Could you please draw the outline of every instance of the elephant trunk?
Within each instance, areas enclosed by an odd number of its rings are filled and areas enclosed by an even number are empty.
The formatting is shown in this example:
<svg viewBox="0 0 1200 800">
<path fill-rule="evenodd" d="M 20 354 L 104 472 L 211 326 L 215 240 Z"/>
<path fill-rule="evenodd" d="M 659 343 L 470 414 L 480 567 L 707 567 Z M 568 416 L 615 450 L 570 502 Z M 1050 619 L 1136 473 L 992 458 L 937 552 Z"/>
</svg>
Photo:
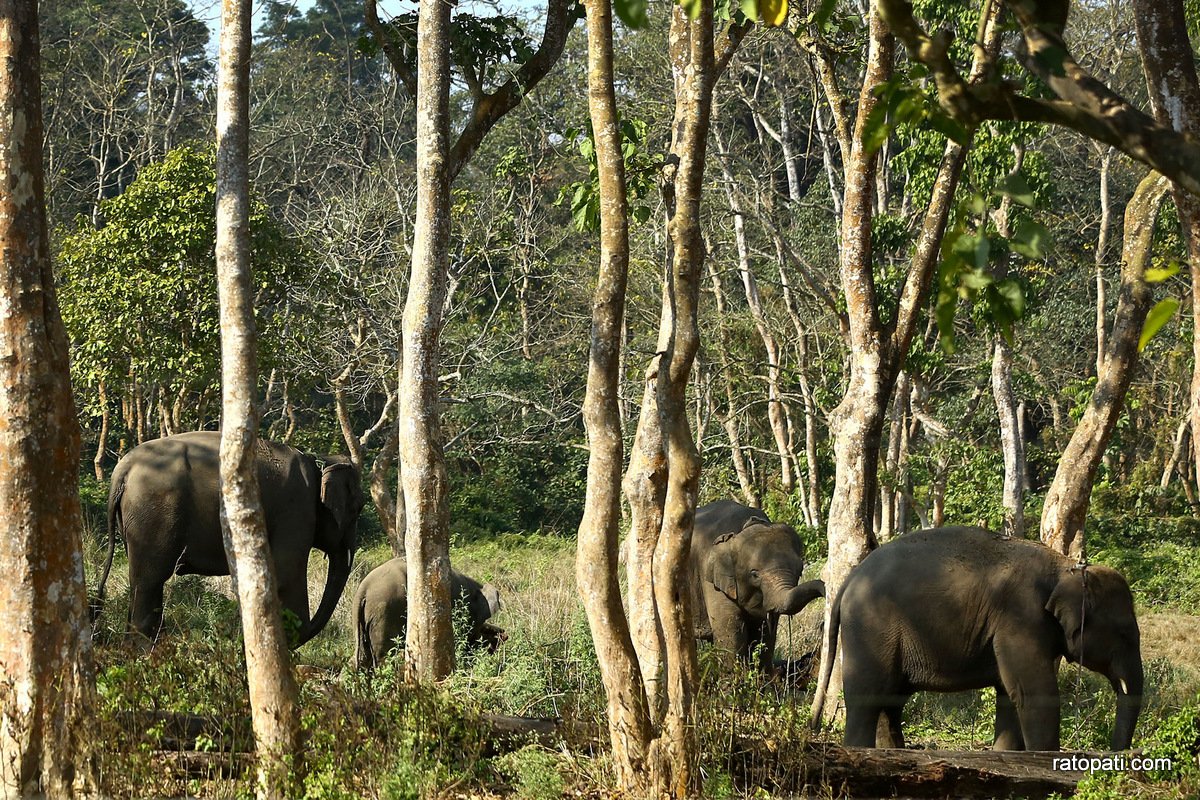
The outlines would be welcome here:
<svg viewBox="0 0 1200 800">
<path fill-rule="evenodd" d="M 1142 707 L 1144 676 L 1140 658 L 1136 654 L 1125 663 L 1115 664 L 1109 677 L 1116 694 L 1117 710 L 1111 744 L 1113 751 L 1128 750 L 1132 743 L 1134 730 Z"/>
<path fill-rule="evenodd" d="M 296 648 L 305 643 L 319 634 L 330 620 L 349 578 L 351 566 L 351 550 L 340 550 L 329 554 L 329 558 L 326 582 L 320 604 L 309 622 L 301 627 Z"/>
<path fill-rule="evenodd" d="M 825 593 L 824 583 L 820 580 L 813 580 L 792 586 L 782 591 L 769 593 L 765 604 L 767 611 L 784 615 L 793 615 L 798 613 L 817 597 L 824 597 Z"/>
</svg>

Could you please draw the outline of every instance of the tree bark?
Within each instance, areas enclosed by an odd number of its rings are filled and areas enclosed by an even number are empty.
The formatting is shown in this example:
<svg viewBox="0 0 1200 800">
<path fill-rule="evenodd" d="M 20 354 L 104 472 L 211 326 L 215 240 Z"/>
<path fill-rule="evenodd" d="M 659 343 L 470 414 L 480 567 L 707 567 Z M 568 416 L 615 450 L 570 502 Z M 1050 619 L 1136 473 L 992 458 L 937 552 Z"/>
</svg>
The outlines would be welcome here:
<svg viewBox="0 0 1200 800">
<path fill-rule="evenodd" d="M 57 300 L 46 226 L 38 3 L 0 0 L 0 353 L 0 603 L 4 616 L 0 643 L 0 797 L 72 797 L 96 792 L 96 766 L 91 753 L 89 726 L 95 702 L 91 628 L 87 615 L 82 549 L 83 522 L 77 484 L 81 440 L 69 377 L 68 342 Z"/>
<path fill-rule="evenodd" d="M 1107 300 L 1104 270 L 1106 263 L 1111 217 L 1110 182 L 1111 167 L 1114 151 L 1113 147 L 1107 147 L 1101 159 L 1099 192 L 1101 207 L 1101 215 L 1095 255 L 1096 319 L 1095 329 L 1097 346 L 1095 366 L 1097 376 L 1102 366 L 1103 356 L 1106 349 L 1107 321 Z"/>
<path fill-rule="evenodd" d="M 731 459 L 743 498 L 747 505 L 755 508 L 760 507 L 760 500 L 750 476 L 741 442 L 736 402 L 733 390 L 727 328 L 723 323 L 727 313 L 726 299 L 720 276 L 709 262 L 709 275 L 717 310 L 717 320 L 718 332 L 716 346 L 727 408 L 723 414 L 715 411 L 715 401 L 713 402 L 714 412 L 719 418 L 726 433 L 730 449 Z"/>
<path fill-rule="evenodd" d="M 635 797 L 649 793 L 647 760 L 652 728 L 645 684 L 622 601 L 617 571 L 617 544 L 620 522 L 620 492 L 623 455 L 619 393 L 625 295 L 629 260 L 627 198 L 614 86 L 612 38 L 612 13 L 610 0 L 585 0 L 588 38 L 588 99 L 596 152 L 600 199 L 601 241 L 599 272 L 594 295 L 588 379 L 583 411 L 590 449 L 584 514 L 579 530 L 576 563 L 577 581 L 595 646 L 608 704 L 608 720 L 613 763 L 618 785 Z"/>
<path fill-rule="evenodd" d="M 97 481 L 104 481 L 103 465 L 107 449 L 107 442 L 110 424 L 110 412 L 105 381 L 100 379 L 98 387 L 98 401 L 101 407 L 101 426 L 98 436 L 96 451 L 93 461 L 94 474 Z"/>
<path fill-rule="evenodd" d="M 251 0 L 223 0 L 218 73 L 216 254 L 222 354 L 221 517 L 225 548 L 240 606 L 257 758 L 257 797 L 284 798 L 295 795 L 291 772 L 300 769 L 298 690 L 289 653 L 257 479 L 257 373 L 252 274 L 250 265 L 248 152 Z"/>
<path fill-rule="evenodd" d="M 1125 211 L 1123 255 L 1119 299 L 1101 372 L 1089 403 L 1062 455 L 1053 481 L 1047 493 L 1041 520 L 1041 540 L 1056 551 L 1082 559 L 1086 554 L 1083 530 L 1095 475 L 1118 419 L 1138 358 L 1138 343 L 1153 293 L 1143 277 L 1151 256 L 1153 233 L 1159 210 L 1170 183 L 1161 175 L 1150 173 L 1138 186 Z"/>
<path fill-rule="evenodd" d="M 438 406 L 439 343 L 448 284 L 450 221 L 449 116 L 451 5 L 440 0 L 421 0 L 418 25 L 417 122 L 417 197 L 411 272 L 403 319 L 403 361 L 399 376 L 401 479 L 406 515 L 405 545 L 408 575 L 408 616 L 406 642 L 406 672 L 409 679 L 427 683 L 443 679 L 454 669 L 455 657 L 450 611 L 450 584 L 448 482 L 442 447 Z"/>
<path fill-rule="evenodd" d="M 998 417 L 1001 446 L 1004 463 L 1004 476 L 1002 502 L 1004 510 L 1003 530 L 1006 535 L 1020 537 L 1024 536 L 1024 443 L 1020 435 L 1016 397 L 1012 385 L 1012 349 L 1002 336 L 996 335 L 994 342 L 992 369 L 992 390 Z"/>
<path fill-rule="evenodd" d="M 1200 81 L 1197 76 L 1182 0 L 1134 0 L 1133 7 L 1149 98 L 1156 120 L 1176 131 L 1195 136 L 1200 135 Z M 1191 279 L 1193 328 L 1200 330 L 1200 282 L 1200 199 L 1176 182 L 1173 193 L 1188 250 Z M 1193 371 L 1190 389 L 1189 421 L 1192 431 L 1200 431 L 1200 336 L 1193 336 Z M 1192 436 L 1193 458 L 1200 464 L 1200 436 Z"/>
</svg>

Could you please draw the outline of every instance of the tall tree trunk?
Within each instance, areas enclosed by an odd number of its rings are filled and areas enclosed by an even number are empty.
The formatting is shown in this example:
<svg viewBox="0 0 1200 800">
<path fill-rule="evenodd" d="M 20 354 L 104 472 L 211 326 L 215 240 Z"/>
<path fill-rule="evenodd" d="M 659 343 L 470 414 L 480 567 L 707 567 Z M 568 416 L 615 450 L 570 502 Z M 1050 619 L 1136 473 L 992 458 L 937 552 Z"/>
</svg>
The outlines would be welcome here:
<svg viewBox="0 0 1200 800">
<path fill-rule="evenodd" d="M 1104 270 L 1106 263 L 1111 224 L 1110 179 L 1114 148 L 1108 147 L 1102 155 L 1099 182 L 1099 192 L 1101 208 L 1101 214 L 1094 261 L 1095 265 L 1096 314 L 1095 330 L 1097 345 L 1095 367 L 1097 376 L 1102 368 L 1103 355 L 1106 349 L 1107 321 L 1107 297 Z"/>
<path fill-rule="evenodd" d="M 800 316 L 784 264 L 782 241 L 779 237 L 773 237 L 775 242 L 779 275 L 783 298 L 796 335 L 797 361 L 797 379 L 803 404 L 805 423 L 805 448 L 807 499 L 806 506 L 811 516 L 805 521 L 809 526 L 820 529 L 824 527 L 821 511 L 820 475 L 818 453 L 818 425 L 816 401 L 808 377 L 808 331 Z"/>
<path fill-rule="evenodd" d="M 111 416 L 106 389 L 106 382 L 100 379 L 98 387 L 98 401 L 101 407 L 101 425 L 95 455 L 93 459 L 94 477 L 99 481 L 105 480 L 103 465 L 107 449 L 107 443 Z"/>
<path fill-rule="evenodd" d="M 0 395 L 0 604 L 4 618 L 0 639 L 0 797 L 72 797 L 96 792 L 96 769 L 90 750 L 92 713 L 95 704 L 91 628 L 87 617 L 82 548 L 83 522 L 77 484 L 81 440 L 69 379 L 68 342 L 58 307 L 47 232 L 42 154 L 43 135 L 37 2 L 2 0 L 0 4 Z"/>
<path fill-rule="evenodd" d="M 878 534 L 879 541 L 888 541 L 899 533 L 897 522 L 899 500 L 903 496 L 900 475 L 908 413 L 911 390 L 911 383 L 907 373 L 902 370 L 896 384 L 892 407 L 892 416 L 888 439 L 888 445 L 885 466 L 888 481 L 880 487 L 880 524 Z"/>
<path fill-rule="evenodd" d="M 590 449 L 584 515 L 579 529 L 576 568 L 578 588 L 585 607 L 608 702 L 608 720 L 613 761 L 618 785 L 635 797 L 649 794 L 647 759 L 653 730 L 642 673 L 623 606 L 617 572 L 617 544 L 620 522 L 620 494 L 623 445 L 620 414 L 620 354 L 623 347 L 623 320 L 629 258 L 628 233 L 628 208 L 614 87 L 612 39 L 612 13 L 610 0 L 585 0 L 587 18 L 589 108 L 595 140 L 600 197 L 601 233 L 599 273 L 594 296 L 587 388 L 583 411 Z"/>
<path fill-rule="evenodd" d="M 1173 441 L 1173 446 L 1165 461 L 1159 487 L 1164 490 L 1168 488 L 1171 478 L 1182 459 L 1188 436 L 1189 428 L 1189 422 L 1185 419 L 1178 424 Z"/>
<path fill-rule="evenodd" d="M 298 690 L 289 655 L 273 561 L 269 550 L 256 470 L 257 392 L 256 340 L 253 304 L 253 278 L 250 265 L 248 152 L 251 0 L 223 0 L 218 73 L 216 253 L 222 354 L 221 515 L 225 548 L 240 605 L 257 760 L 257 797 L 285 798 L 296 794 L 289 773 L 300 766 Z"/>
<path fill-rule="evenodd" d="M 992 391 L 997 411 L 1004 464 L 1004 477 L 1002 503 L 1004 510 L 1003 529 L 1006 535 L 1022 537 L 1024 533 L 1024 443 L 1021 437 L 1017 411 L 1018 406 L 1012 384 L 1012 349 L 1003 337 L 998 335 L 995 339 L 992 366 Z"/>
<path fill-rule="evenodd" d="M 1095 475 L 1118 419 L 1138 358 L 1138 343 L 1153 293 L 1143 277 L 1151 256 L 1154 229 L 1159 210 L 1170 184 L 1164 176 L 1151 172 L 1138 186 L 1126 209 L 1125 216 L 1120 295 L 1101 371 L 1089 403 L 1062 455 L 1053 481 L 1047 493 L 1041 520 L 1041 540 L 1063 554 L 1082 558 L 1086 552 L 1083 531 Z"/>
<path fill-rule="evenodd" d="M 417 68 L 417 197 L 411 272 L 403 322 L 403 361 L 399 376 L 401 479 L 406 515 L 405 549 L 407 554 L 408 612 L 406 643 L 406 671 L 410 679 L 428 683 L 443 679 L 454 669 L 455 657 L 450 611 L 451 600 L 449 546 L 448 482 L 441 441 L 438 402 L 439 342 L 448 283 L 450 223 L 449 168 L 450 4 L 439 0 L 421 0 L 419 10 Z"/>
<path fill-rule="evenodd" d="M 1195 136 L 1200 135 L 1200 86 L 1195 67 L 1193 50 L 1188 35 L 1183 0 L 1134 0 L 1133 6 L 1149 97 L 1156 119 L 1178 131 Z M 1200 244 L 1200 199 L 1175 183 L 1173 190 L 1180 220 L 1187 243 L 1191 277 L 1193 329 L 1200 331 Z M 1191 431 L 1200 431 L 1200 335 L 1193 335 L 1193 373 L 1191 382 L 1189 419 Z M 1192 435 L 1193 460 L 1200 464 L 1200 436 Z"/>
</svg>

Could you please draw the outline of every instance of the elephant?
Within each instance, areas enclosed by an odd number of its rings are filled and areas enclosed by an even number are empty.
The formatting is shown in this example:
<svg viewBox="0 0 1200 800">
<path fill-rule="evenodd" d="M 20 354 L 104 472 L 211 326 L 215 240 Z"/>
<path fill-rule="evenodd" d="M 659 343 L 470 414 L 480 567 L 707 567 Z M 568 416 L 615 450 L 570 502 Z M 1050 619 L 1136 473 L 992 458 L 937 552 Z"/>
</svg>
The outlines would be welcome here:
<svg viewBox="0 0 1200 800">
<path fill-rule="evenodd" d="M 758 666 L 763 672 L 772 673 L 779 616 L 797 614 L 814 599 L 824 596 L 824 583 L 819 580 L 800 582 L 804 566 L 804 547 L 796 531 L 790 525 L 771 522 L 764 512 L 730 500 L 722 500 L 698 507 L 695 517 L 689 568 L 697 637 L 736 654 L 743 663 L 749 663 L 758 648 Z"/>
<path fill-rule="evenodd" d="M 947 527 L 906 533 L 870 553 L 849 575 L 831 607 L 831 654 L 835 655 L 841 633 L 846 746 L 904 746 L 900 720 L 905 702 L 917 690 L 945 692 L 994 687 L 997 695 L 994 750 L 1058 750 L 1060 746 L 1060 703 L 1057 675 L 1061 657 L 1107 676 L 1117 696 L 1117 712 L 1111 743 L 1113 750 L 1129 749 L 1142 703 L 1143 677 L 1139 630 L 1129 586 L 1120 572 L 1101 565 L 1081 565 L 1042 544 L 973 527 Z M 813 718 L 817 722 L 833 665 L 831 657 L 821 677 Z"/>
<path fill-rule="evenodd" d="M 384 660 L 390 651 L 399 646 L 405 634 L 407 619 L 407 569 L 404 557 L 396 557 L 378 566 L 365 577 L 357 589 L 352 606 L 355 657 L 357 668 L 370 671 Z M 470 624 L 467 641 L 469 647 L 484 647 L 493 653 L 506 638 L 504 631 L 488 622 L 500 608 L 499 590 L 492 583 L 484 584 L 451 569 L 452 589 L 455 609 L 465 608 Z"/>
<path fill-rule="evenodd" d="M 98 590 L 99 603 L 103 602 L 105 585 L 111 568 L 117 531 L 123 536 L 128 551 L 130 596 L 129 628 L 153 640 L 162 625 L 164 584 L 173 574 L 230 575 L 220 522 L 219 456 L 220 434 L 212 430 L 177 434 L 139 444 L 121 459 L 112 473 L 108 506 L 108 552 Z M 259 440 L 256 454 L 257 476 L 281 604 L 301 620 L 296 647 L 316 636 L 328 622 L 349 578 L 357 537 L 357 522 L 364 500 L 358 471 L 342 456 L 330 456 L 323 462 L 290 446 Z M 327 554 L 329 561 L 326 582 L 316 614 L 309 616 L 308 562 L 312 547 Z"/>
</svg>

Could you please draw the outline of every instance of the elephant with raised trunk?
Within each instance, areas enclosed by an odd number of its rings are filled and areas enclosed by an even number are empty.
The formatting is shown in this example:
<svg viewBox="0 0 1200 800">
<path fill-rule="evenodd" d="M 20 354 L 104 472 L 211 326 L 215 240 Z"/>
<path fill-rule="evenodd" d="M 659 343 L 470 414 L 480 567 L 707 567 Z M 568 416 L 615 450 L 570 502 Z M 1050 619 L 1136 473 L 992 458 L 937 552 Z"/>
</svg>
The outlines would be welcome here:
<svg viewBox="0 0 1200 800">
<path fill-rule="evenodd" d="M 760 645 L 758 666 L 765 671 L 772 672 L 779 617 L 798 613 L 813 600 L 824 595 L 824 584 L 821 580 L 801 581 L 804 564 L 804 547 L 797 532 L 790 525 L 771 522 L 763 511 L 727 499 L 702 506 L 696 511 L 691 551 L 691 581 L 697 636 L 735 654 L 747 663 Z"/>
<path fill-rule="evenodd" d="M 402 644 L 407 624 L 407 571 L 405 558 L 397 557 L 384 563 L 370 572 L 362 581 L 355 595 L 352 610 L 356 665 L 361 669 L 371 670 L 385 659 L 388 653 Z M 467 644 L 471 647 L 482 647 L 494 652 L 506 637 L 504 631 L 487 621 L 500 609 L 499 589 L 491 584 L 484 584 L 451 569 L 452 593 L 455 613 L 464 609 L 470 626 L 467 632 Z"/>
<path fill-rule="evenodd" d="M 129 559 L 130 627 L 149 638 L 156 637 L 162 622 L 164 584 L 173 574 L 230 575 L 220 524 L 219 457 L 220 433 L 206 431 L 179 434 L 141 444 L 122 457 L 111 477 L 108 511 L 109 548 L 97 595 L 102 602 L 119 530 L 125 541 Z M 281 603 L 302 622 L 296 647 L 314 637 L 327 625 L 348 579 L 356 545 L 357 521 L 364 502 L 358 471 L 344 457 L 331 457 L 322 464 L 312 457 L 286 445 L 259 440 L 256 453 L 257 475 Z M 309 617 L 308 560 L 313 547 L 327 554 L 329 560 L 326 583 L 315 615 Z"/>
<path fill-rule="evenodd" d="M 850 573 L 831 609 L 833 654 L 840 634 L 846 718 L 845 745 L 903 747 L 901 716 L 904 704 L 915 691 L 956 691 L 992 687 L 996 690 L 995 750 L 1058 750 L 1060 746 L 1059 662 L 1062 657 L 1106 676 L 1117 695 L 1117 713 L 1111 741 L 1113 750 L 1129 749 L 1142 702 L 1143 676 L 1139 630 L 1129 586 L 1121 574 L 1105 566 L 1083 566 L 1041 544 L 971 527 L 951 527 L 907 533 L 872 552 Z M 830 658 L 819 691 L 813 720 L 818 720 L 833 662 Z"/>
</svg>

